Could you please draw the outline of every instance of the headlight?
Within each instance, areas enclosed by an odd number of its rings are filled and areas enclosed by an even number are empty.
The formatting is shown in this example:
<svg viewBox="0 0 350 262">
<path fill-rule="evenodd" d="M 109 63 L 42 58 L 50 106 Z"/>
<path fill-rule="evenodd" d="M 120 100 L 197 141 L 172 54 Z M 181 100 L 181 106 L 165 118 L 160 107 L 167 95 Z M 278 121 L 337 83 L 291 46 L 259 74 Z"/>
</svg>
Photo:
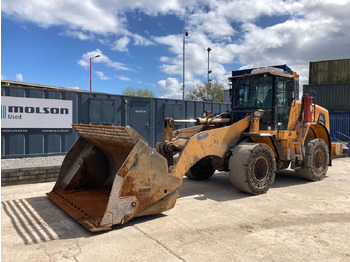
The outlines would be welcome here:
<svg viewBox="0 0 350 262">
<path fill-rule="evenodd" d="M 263 116 L 264 110 L 258 109 L 259 110 L 254 110 L 253 112 L 253 116 L 256 117 L 261 118 Z"/>
<path fill-rule="evenodd" d="M 203 118 L 210 117 L 211 116 L 211 112 L 209 111 L 204 111 L 203 113 L 202 111 L 202 116 Z"/>
</svg>

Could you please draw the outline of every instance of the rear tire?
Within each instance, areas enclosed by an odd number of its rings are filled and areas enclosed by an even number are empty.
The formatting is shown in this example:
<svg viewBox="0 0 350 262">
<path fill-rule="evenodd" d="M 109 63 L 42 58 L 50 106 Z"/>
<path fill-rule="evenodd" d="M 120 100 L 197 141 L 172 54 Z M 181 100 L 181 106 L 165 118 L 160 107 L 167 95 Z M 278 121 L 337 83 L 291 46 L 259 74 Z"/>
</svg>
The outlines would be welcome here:
<svg viewBox="0 0 350 262">
<path fill-rule="evenodd" d="M 275 179 L 276 165 L 274 154 L 270 147 L 265 144 L 247 143 L 241 143 L 234 148 L 229 161 L 229 175 L 231 183 L 239 190 L 251 194 L 256 195 L 266 193 L 272 185 Z"/>
<path fill-rule="evenodd" d="M 327 165 L 329 161 L 329 151 L 328 147 L 323 139 L 307 139 L 305 142 L 306 146 L 305 147 L 305 152 L 304 167 L 300 169 L 296 169 L 295 172 L 296 176 L 309 180 L 314 181 L 319 181 L 323 179 L 327 173 L 328 167 Z"/>
<path fill-rule="evenodd" d="M 184 175 L 191 179 L 196 180 L 206 180 L 208 179 L 214 174 L 215 170 L 212 166 L 211 164 L 211 160 L 207 158 L 204 158 L 202 159 L 190 168 L 190 170 Z"/>
</svg>

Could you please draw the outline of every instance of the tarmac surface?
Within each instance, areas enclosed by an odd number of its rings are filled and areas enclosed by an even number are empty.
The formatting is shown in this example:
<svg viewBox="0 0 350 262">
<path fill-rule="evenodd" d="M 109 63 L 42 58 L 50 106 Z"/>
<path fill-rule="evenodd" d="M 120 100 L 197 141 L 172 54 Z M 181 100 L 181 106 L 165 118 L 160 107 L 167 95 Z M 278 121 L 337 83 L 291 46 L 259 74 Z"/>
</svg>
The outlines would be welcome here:
<svg viewBox="0 0 350 262">
<path fill-rule="evenodd" d="M 45 183 L 3 187 L 1 191 L 2 208 L 1 213 L 1 261 L 162 261 L 350 261 L 350 158 L 342 158 L 333 160 L 333 167 L 329 168 L 326 179 L 319 182 L 310 182 L 293 177 L 294 171 L 286 170 L 279 173 L 272 188 L 264 195 L 252 196 L 239 192 L 232 187 L 226 173 L 217 173 L 208 181 L 193 181 L 185 178 L 175 208 L 161 214 L 134 219 L 123 226 L 114 226 L 112 230 L 99 233 L 91 233 L 59 208 L 46 197 L 45 193 L 51 191 L 54 183 Z"/>
</svg>

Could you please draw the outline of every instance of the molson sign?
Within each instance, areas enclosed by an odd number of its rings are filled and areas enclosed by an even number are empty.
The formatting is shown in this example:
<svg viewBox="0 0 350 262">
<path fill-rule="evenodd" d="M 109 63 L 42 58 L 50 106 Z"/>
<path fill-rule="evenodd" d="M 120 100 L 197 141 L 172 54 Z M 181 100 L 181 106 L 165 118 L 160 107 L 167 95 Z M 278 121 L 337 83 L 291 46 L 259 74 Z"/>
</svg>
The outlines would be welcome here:
<svg viewBox="0 0 350 262">
<path fill-rule="evenodd" d="M 41 130 L 43 132 L 67 132 L 71 130 L 72 118 L 72 101 L 68 100 L 45 99 L 29 98 L 1 96 L 1 124 L 2 132 L 25 132 L 29 129 Z"/>
</svg>

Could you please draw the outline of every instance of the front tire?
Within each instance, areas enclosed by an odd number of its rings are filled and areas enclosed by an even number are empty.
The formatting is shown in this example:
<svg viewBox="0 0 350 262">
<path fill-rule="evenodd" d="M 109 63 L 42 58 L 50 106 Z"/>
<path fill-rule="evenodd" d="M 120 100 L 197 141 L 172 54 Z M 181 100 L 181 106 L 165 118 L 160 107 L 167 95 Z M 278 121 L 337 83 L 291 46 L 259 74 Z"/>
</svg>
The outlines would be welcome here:
<svg viewBox="0 0 350 262">
<path fill-rule="evenodd" d="M 266 193 L 272 185 L 275 179 L 276 165 L 274 154 L 270 147 L 265 144 L 247 143 L 241 143 L 235 147 L 229 160 L 229 175 L 231 183 L 239 190 L 251 194 L 256 195 Z"/>
<path fill-rule="evenodd" d="M 314 181 L 318 181 L 322 180 L 325 176 L 327 172 L 328 168 L 329 156 L 329 151 L 328 147 L 323 139 L 307 139 L 305 142 L 305 155 L 304 164 L 303 168 L 295 170 L 296 176 L 309 180 Z"/>
</svg>

